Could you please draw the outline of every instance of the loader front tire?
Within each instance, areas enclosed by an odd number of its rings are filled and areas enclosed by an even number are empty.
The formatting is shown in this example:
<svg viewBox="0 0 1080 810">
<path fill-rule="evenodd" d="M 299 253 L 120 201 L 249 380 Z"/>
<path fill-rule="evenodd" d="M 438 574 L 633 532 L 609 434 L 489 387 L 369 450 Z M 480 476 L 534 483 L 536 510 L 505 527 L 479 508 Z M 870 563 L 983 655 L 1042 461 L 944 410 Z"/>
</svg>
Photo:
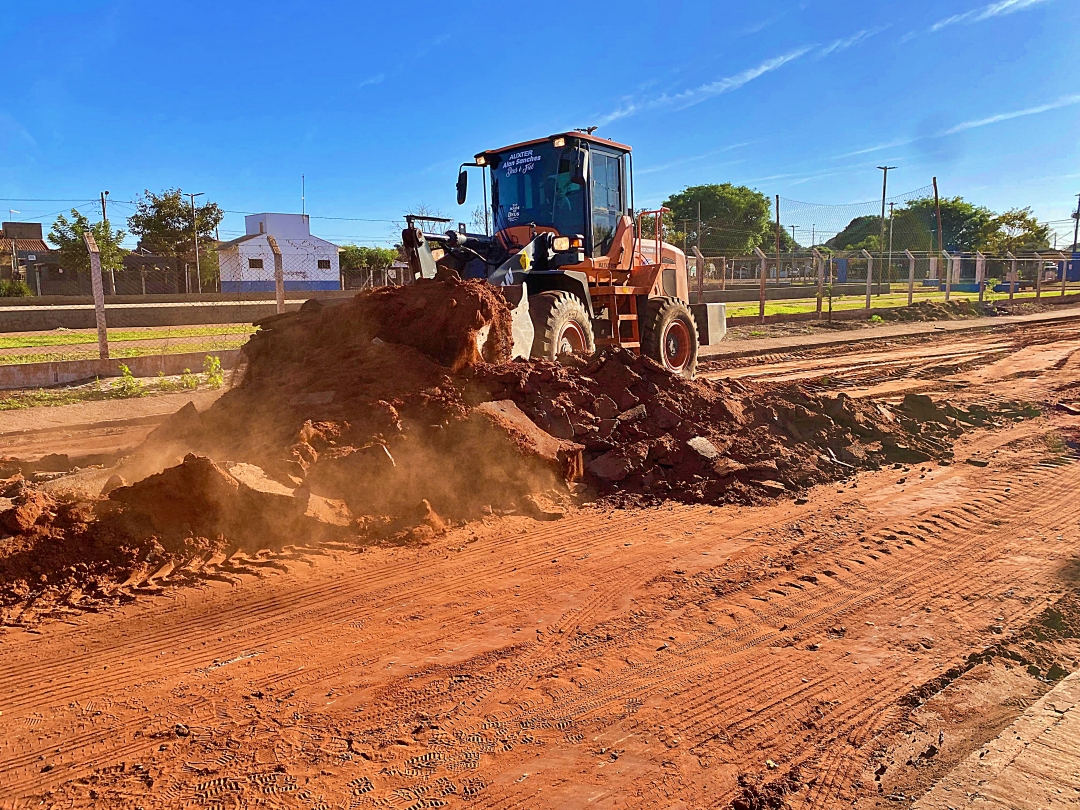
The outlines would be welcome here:
<svg viewBox="0 0 1080 810">
<path fill-rule="evenodd" d="M 697 327 L 693 316 L 687 305 L 677 298 L 659 297 L 647 300 L 645 321 L 642 332 L 642 352 L 672 373 L 692 380 L 696 370 L 699 346 Z"/>
<path fill-rule="evenodd" d="M 573 353 L 592 355 L 595 351 L 595 341 L 589 316 L 580 300 L 569 292 L 559 290 L 539 293 L 529 298 L 529 309 L 535 333 L 531 356 L 535 358 L 557 361 L 562 354 Z"/>
</svg>

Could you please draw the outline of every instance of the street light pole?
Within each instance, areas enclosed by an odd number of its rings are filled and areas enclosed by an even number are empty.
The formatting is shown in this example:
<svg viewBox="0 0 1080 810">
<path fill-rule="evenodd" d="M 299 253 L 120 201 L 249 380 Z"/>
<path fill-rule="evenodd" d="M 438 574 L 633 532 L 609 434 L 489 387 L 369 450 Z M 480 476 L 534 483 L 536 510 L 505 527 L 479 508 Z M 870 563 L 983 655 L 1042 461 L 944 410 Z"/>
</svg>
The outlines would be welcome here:
<svg viewBox="0 0 1080 810">
<path fill-rule="evenodd" d="M 1073 252 L 1080 250 L 1077 245 L 1078 237 L 1080 234 L 1080 194 L 1077 194 L 1078 199 L 1077 210 L 1073 217 L 1075 221 L 1074 224 L 1074 235 Z"/>
<path fill-rule="evenodd" d="M 893 235 L 894 213 L 894 202 L 889 202 L 889 231 L 888 254 L 888 265 L 890 277 L 891 280 L 891 267 L 893 252 Z"/>
<path fill-rule="evenodd" d="M 197 235 L 197 222 L 196 209 L 194 201 L 195 197 L 204 196 L 203 192 L 197 193 L 188 193 L 191 204 L 193 232 L 193 237 L 197 278 L 197 287 L 201 293 L 201 275 Z"/>
<path fill-rule="evenodd" d="M 898 167 L 885 165 L 876 167 L 883 171 L 883 185 L 881 209 L 881 221 L 879 247 L 879 265 L 884 265 L 885 241 L 885 214 L 888 171 Z M 879 266 L 879 287 L 878 294 L 880 294 L 881 270 Z"/>
</svg>

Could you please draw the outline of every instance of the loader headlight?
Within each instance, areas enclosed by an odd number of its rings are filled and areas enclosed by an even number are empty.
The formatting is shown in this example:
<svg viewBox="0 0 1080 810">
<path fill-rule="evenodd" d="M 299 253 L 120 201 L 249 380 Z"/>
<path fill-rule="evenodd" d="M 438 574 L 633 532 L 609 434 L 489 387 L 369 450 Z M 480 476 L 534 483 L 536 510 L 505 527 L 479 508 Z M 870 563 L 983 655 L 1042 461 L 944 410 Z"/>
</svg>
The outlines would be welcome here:
<svg viewBox="0 0 1080 810">
<path fill-rule="evenodd" d="M 477 155 L 475 158 L 476 165 L 482 167 L 486 166 L 487 161 L 485 155 Z"/>
<path fill-rule="evenodd" d="M 553 146 L 560 149 L 566 146 L 566 142 L 565 137 L 560 136 L 553 139 Z"/>
<path fill-rule="evenodd" d="M 583 237 L 576 235 L 571 237 L 562 236 L 555 237 L 552 242 L 552 249 L 556 252 L 565 252 L 571 250 L 581 250 L 583 246 Z"/>
</svg>

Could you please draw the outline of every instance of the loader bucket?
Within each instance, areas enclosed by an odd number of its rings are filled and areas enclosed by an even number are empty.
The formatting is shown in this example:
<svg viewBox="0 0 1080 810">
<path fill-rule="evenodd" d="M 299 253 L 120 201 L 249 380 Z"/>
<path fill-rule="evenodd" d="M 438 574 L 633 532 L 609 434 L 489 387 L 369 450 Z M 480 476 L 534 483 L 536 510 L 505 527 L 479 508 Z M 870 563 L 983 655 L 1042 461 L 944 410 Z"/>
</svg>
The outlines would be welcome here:
<svg viewBox="0 0 1080 810">
<path fill-rule="evenodd" d="M 511 311 L 513 343 L 511 353 L 511 359 L 530 357 L 534 338 L 534 329 L 529 310 L 527 288 L 525 283 L 501 286 L 497 288 L 503 295 Z M 486 326 L 477 333 L 477 348 L 483 355 L 483 346 L 487 340 L 490 327 Z"/>
<path fill-rule="evenodd" d="M 513 342 L 512 358 L 529 358 L 531 354 L 535 333 L 529 309 L 529 302 L 527 285 L 523 283 L 503 287 L 504 294 L 511 309 Z"/>
</svg>

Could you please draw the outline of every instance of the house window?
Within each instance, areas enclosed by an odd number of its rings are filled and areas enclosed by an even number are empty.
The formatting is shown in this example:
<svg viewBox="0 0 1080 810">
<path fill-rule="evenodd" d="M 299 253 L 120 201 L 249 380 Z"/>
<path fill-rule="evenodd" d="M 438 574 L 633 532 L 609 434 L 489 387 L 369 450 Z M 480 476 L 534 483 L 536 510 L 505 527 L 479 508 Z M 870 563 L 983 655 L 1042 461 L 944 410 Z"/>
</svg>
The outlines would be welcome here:
<svg viewBox="0 0 1080 810">
<path fill-rule="evenodd" d="M 328 259 L 318 259 L 318 269 L 323 270 L 327 270 L 331 269 L 331 261 Z"/>
<path fill-rule="evenodd" d="M 249 269 L 263 269 L 263 260 L 260 258 L 249 258 L 248 263 Z"/>
</svg>

